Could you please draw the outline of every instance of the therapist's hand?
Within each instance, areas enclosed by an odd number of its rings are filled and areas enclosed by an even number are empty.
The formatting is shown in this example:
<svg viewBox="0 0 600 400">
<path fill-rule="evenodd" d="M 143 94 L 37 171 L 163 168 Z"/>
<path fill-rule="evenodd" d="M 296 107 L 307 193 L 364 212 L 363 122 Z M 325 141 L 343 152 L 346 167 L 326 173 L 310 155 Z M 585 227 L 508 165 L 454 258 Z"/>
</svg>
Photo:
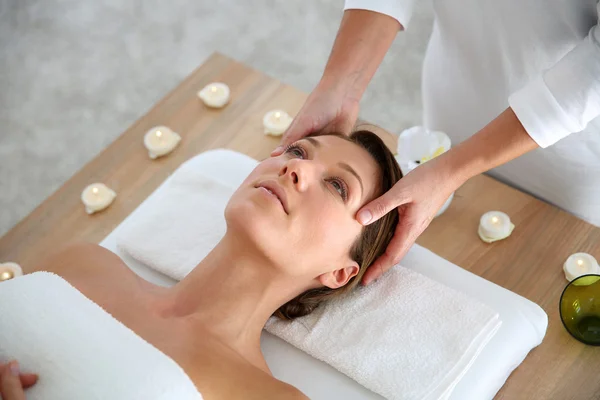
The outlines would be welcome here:
<svg viewBox="0 0 600 400">
<path fill-rule="evenodd" d="M 18 363 L 13 361 L 5 364 L 0 364 L 0 392 L 3 400 L 25 400 L 24 389 L 31 387 L 37 382 L 38 377 L 34 374 L 20 374 Z"/>
<path fill-rule="evenodd" d="M 364 226 L 374 222 L 389 212 L 399 212 L 399 221 L 393 237 L 385 252 L 364 274 L 362 283 L 367 285 L 379 277 L 402 259 L 421 233 L 425 230 L 441 207 L 452 193 L 463 182 L 456 182 L 445 169 L 443 163 L 438 162 L 439 157 L 418 167 L 399 180 L 387 193 L 365 205 L 357 214 L 357 218 Z"/>
<path fill-rule="evenodd" d="M 280 145 L 271 154 L 271 156 L 277 156 L 283 153 L 286 147 L 291 144 L 314 132 L 330 133 L 335 132 L 346 134 L 350 133 L 357 119 L 359 108 L 359 101 L 351 99 L 347 96 L 343 87 L 333 87 L 325 84 L 321 84 L 313 90 L 288 129 L 284 134 Z"/>
</svg>

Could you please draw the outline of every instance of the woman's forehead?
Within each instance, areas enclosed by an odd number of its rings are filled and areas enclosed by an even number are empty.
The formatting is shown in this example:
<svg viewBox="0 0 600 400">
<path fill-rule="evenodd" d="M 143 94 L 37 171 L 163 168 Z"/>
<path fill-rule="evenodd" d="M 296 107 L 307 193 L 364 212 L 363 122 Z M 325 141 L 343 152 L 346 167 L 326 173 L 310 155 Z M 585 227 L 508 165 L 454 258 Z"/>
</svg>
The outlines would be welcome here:
<svg viewBox="0 0 600 400">
<path fill-rule="evenodd" d="M 372 194 L 375 188 L 380 172 L 378 164 L 365 148 L 356 143 L 341 137 L 330 135 L 323 135 L 304 138 L 313 146 L 317 156 L 325 162 L 338 165 L 345 164 L 352 168 L 361 179 L 363 183 L 365 191 L 364 195 L 368 197 Z"/>
</svg>

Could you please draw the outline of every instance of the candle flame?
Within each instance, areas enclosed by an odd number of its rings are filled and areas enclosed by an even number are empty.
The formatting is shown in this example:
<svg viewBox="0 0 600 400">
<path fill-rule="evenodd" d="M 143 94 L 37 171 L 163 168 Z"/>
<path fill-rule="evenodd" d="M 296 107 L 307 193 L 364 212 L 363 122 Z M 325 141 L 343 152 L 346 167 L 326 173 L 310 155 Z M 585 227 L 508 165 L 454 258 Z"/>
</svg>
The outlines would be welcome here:
<svg viewBox="0 0 600 400">
<path fill-rule="evenodd" d="M 3 281 L 11 279 L 14 277 L 14 273 L 11 271 L 3 271 L 0 275 L 0 281 Z"/>
<path fill-rule="evenodd" d="M 216 86 L 211 86 L 210 90 L 211 90 L 212 93 L 216 93 L 218 89 Z"/>
<path fill-rule="evenodd" d="M 281 113 L 279 112 L 275 112 L 274 117 L 276 120 L 279 120 L 281 116 Z"/>
<path fill-rule="evenodd" d="M 492 223 L 496 224 L 497 222 L 498 224 L 499 218 L 495 216 L 493 217 L 492 218 Z"/>
<path fill-rule="evenodd" d="M 584 262 L 583 261 L 582 259 L 578 259 L 577 262 L 578 265 L 581 266 L 582 266 Z"/>
<path fill-rule="evenodd" d="M 94 195 L 98 194 L 99 190 L 97 187 L 93 187 L 92 190 L 92 192 Z"/>
<path fill-rule="evenodd" d="M 156 135 L 159 139 L 162 135 L 162 132 L 159 130 L 157 132 L 156 130 Z"/>
</svg>

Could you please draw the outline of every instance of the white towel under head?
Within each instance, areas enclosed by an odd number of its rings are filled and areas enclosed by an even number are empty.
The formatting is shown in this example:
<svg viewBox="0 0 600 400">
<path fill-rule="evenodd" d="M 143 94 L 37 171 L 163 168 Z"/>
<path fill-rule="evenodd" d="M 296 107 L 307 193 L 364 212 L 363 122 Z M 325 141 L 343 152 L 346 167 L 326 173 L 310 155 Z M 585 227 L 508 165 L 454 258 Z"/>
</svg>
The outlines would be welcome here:
<svg viewBox="0 0 600 400">
<path fill-rule="evenodd" d="M 18 360 L 22 371 L 39 374 L 39 381 L 25 392 L 28 400 L 69 400 L 73 399 L 98 400 L 112 399 L 119 400 L 149 399 L 158 400 L 203 400 L 195 386 L 181 367 L 169 357 L 140 337 L 85 296 L 58 275 L 46 272 L 38 272 L 0 283 L 0 363 L 14 359 Z"/>
<path fill-rule="evenodd" d="M 366 288 L 359 288 L 346 298 L 331 301 L 305 317 L 289 322 L 271 319 L 265 329 L 317 358 L 329 364 L 371 390 L 390 399 L 445 399 L 502 323 L 495 311 L 457 291 L 401 266 L 397 266 L 382 279 Z M 258 162 L 240 154 L 225 150 L 214 150 L 202 154 L 186 162 L 136 210 L 120 228 L 117 243 L 121 250 L 150 267 L 175 279 L 181 279 L 194 268 L 217 243 L 225 230 L 223 212 L 230 195 Z M 211 167 L 216 159 L 232 161 L 219 164 L 235 166 L 235 174 L 211 174 Z"/>
</svg>

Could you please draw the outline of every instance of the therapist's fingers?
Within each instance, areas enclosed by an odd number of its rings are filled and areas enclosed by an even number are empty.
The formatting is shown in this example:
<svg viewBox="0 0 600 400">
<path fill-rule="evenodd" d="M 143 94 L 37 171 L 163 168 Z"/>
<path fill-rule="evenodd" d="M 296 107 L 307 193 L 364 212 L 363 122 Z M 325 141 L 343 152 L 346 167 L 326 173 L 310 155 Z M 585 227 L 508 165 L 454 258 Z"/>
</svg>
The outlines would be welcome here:
<svg viewBox="0 0 600 400">
<path fill-rule="evenodd" d="M 368 269 L 365 273 L 362 279 L 362 284 L 367 285 L 380 277 L 395 265 L 399 263 L 412 246 L 419 235 L 421 233 L 419 229 L 415 229 L 414 225 L 410 219 L 406 214 L 406 210 L 412 205 L 405 205 L 398 208 L 399 216 L 399 222 L 396 227 L 393 238 L 388 245 L 384 254 L 377 259 Z"/>
<path fill-rule="evenodd" d="M 286 131 L 283 136 L 280 144 L 277 148 L 272 151 L 271 156 L 278 156 L 284 152 L 286 147 L 298 140 L 312 133 L 313 129 L 313 122 L 310 117 L 303 114 L 295 117 L 290 127 Z"/>
<path fill-rule="evenodd" d="M 25 400 L 25 394 L 21 383 L 19 367 L 17 361 L 12 361 L 2 369 L 2 372 L 0 378 L 0 391 L 3 400 Z"/>
<path fill-rule="evenodd" d="M 394 187 L 379 197 L 373 200 L 361 208 L 356 215 L 356 219 L 364 226 L 368 225 L 378 220 L 385 215 L 398 207 L 410 202 L 411 201 L 410 197 L 402 191 L 398 182 Z"/>
</svg>

